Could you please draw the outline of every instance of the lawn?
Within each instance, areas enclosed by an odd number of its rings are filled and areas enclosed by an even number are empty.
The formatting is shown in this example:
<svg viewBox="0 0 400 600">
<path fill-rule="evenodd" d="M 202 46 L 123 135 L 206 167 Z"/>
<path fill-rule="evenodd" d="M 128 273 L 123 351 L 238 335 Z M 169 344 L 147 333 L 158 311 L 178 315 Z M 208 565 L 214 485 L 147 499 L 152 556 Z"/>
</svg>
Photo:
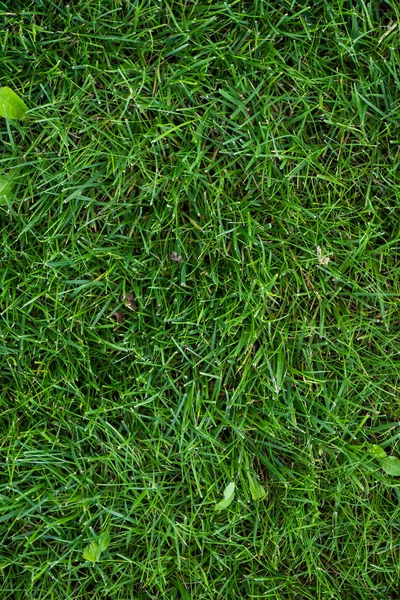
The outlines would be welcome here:
<svg viewBox="0 0 400 600">
<path fill-rule="evenodd" d="M 383 455 L 400 456 L 400 288 L 400 8 L 395 0 L 254 0 L 28 0 L 0 3 L 0 85 L 12 88 L 30 108 L 27 120 L 0 119 L 0 176 L 13 179 L 13 191 L 0 200 L 0 461 L 0 580 L 2 600 L 172 599 L 398 600 L 400 579 L 400 480 Z"/>
</svg>

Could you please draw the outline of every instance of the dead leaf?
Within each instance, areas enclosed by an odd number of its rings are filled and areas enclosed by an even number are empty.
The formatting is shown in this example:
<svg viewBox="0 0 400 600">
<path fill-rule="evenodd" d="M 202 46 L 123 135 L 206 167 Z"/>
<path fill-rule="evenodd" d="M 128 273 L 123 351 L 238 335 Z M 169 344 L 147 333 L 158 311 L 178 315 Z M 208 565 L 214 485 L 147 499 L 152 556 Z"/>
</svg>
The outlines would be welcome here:
<svg viewBox="0 0 400 600">
<path fill-rule="evenodd" d="M 130 294 L 124 295 L 121 298 L 122 302 L 124 302 L 125 306 L 131 309 L 131 310 L 135 310 L 136 309 L 135 298 L 133 294 L 131 292 Z"/>
<path fill-rule="evenodd" d="M 182 263 L 183 260 L 182 257 L 177 254 L 177 252 L 172 252 L 170 256 L 170 259 L 177 262 Z"/>
<path fill-rule="evenodd" d="M 124 313 L 122 311 L 119 310 L 110 316 L 115 319 L 117 323 L 123 323 L 125 319 Z"/>
<path fill-rule="evenodd" d="M 320 246 L 317 246 L 317 258 L 319 263 L 325 266 L 330 262 L 330 257 L 322 254 L 322 250 Z"/>
</svg>

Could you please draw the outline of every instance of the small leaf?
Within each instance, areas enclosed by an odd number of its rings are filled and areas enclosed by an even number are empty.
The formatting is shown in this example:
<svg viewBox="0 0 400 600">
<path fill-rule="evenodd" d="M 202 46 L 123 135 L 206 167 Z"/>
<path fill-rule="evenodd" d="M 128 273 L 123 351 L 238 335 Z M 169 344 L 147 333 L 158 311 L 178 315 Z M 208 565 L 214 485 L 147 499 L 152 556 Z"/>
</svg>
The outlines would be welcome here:
<svg viewBox="0 0 400 600">
<path fill-rule="evenodd" d="M 400 476 L 400 461 L 397 457 L 393 456 L 388 456 L 380 460 L 380 463 L 384 471 L 389 475 L 396 476 Z"/>
<path fill-rule="evenodd" d="M 235 482 L 230 482 L 224 491 L 224 499 L 215 505 L 215 510 L 222 510 L 228 508 L 229 506 L 232 502 L 234 498 L 235 490 Z"/>
<path fill-rule="evenodd" d="M 92 562 L 96 562 L 100 558 L 102 550 L 97 542 L 93 542 L 87 546 L 83 551 L 83 555 L 84 559 L 89 561 Z"/>
<path fill-rule="evenodd" d="M 22 99 L 12 90 L 8 87 L 2 87 L 0 90 L 0 116 L 7 118 L 14 119 L 23 119 L 26 115 L 28 108 Z"/>
<path fill-rule="evenodd" d="M 9 177 L 1 176 L 0 177 L 0 205 L 5 204 L 6 204 L 12 201 L 13 196 L 12 192 L 12 188 L 13 186 L 12 181 Z"/>
<path fill-rule="evenodd" d="M 252 477 L 248 472 L 247 474 L 249 482 L 250 492 L 252 497 L 254 501 L 262 500 L 266 495 L 266 491 L 263 486 L 259 483 L 257 479 Z"/>
<path fill-rule="evenodd" d="M 105 533 L 104 533 L 98 538 L 97 542 L 99 546 L 101 552 L 105 551 L 109 545 L 111 541 L 111 537 L 109 533 L 107 532 Z"/>
<path fill-rule="evenodd" d="M 369 446 L 369 451 L 372 456 L 377 459 L 384 459 L 387 455 L 385 451 L 380 445 L 372 444 L 370 445 Z"/>
</svg>

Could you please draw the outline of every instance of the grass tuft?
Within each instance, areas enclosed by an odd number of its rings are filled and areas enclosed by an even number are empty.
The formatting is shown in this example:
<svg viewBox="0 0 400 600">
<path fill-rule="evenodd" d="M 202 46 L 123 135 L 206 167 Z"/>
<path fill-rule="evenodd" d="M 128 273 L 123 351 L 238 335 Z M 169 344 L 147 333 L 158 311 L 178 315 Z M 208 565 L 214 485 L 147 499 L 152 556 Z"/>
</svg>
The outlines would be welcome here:
<svg viewBox="0 0 400 600">
<path fill-rule="evenodd" d="M 2 85 L 17 91 L 29 108 L 28 122 L 0 120 L 0 177 L 12 177 L 14 197 L 1 203 L 0 312 L 1 389 L 0 394 L 0 569 L 3 600 L 113 598 L 208 600 L 212 598 L 397 599 L 399 586 L 399 485 L 368 451 L 373 443 L 398 456 L 400 350 L 399 346 L 400 231 L 399 226 L 399 10 L 395 2 L 256 0 L 252 2 L 85 0 L 69 2 L 0 2 Z M 235 498 L 225 510 L 213 510 L 231 481 L 235 484 Z M 97 548 L 102 554 L 94 563 L 83 556 L 85 548 Z M 103 550 L 98 544 L 109 532 L 111 543 Z"/>
</svg>

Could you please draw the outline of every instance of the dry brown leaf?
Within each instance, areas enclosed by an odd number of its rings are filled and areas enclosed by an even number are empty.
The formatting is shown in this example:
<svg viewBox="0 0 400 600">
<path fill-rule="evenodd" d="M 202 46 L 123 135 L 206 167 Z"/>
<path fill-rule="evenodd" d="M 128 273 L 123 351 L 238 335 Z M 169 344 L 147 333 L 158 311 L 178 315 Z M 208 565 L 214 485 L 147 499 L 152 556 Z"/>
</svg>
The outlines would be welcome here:
<svg viewBox="0 0 400 600">
<path fill-rule="evenodd" d="M 177 262 L 182 263 L 183 260 L 182 257 L 177 254 L 177 252 L 172 252 L 170 256 L 170 259 Z"/>
<path fill-rule="evenodd" d="M 134 310 L 136 309 L 135 298 L 133 294 L 131 292 L 130 294 L 124 295 L 121 298 L 122 302 L 124 302 L 125 306 L 132 310 Z"/>
<path fill-rule="evenodd" d="M 317 246 L 317 258 L 319 263 L 325 266 L 330 262 L 330 257 L 322 254 L 322 250 L 320 246 Z"/>
<path fill-rule="evenodd" d="M 123 323 L 125 319 L 124 313 L 122 311 L 118 310 L 116 312 L 111 315 L 111 317 L 115 319 L 117 323 Z"/>
</svg>

